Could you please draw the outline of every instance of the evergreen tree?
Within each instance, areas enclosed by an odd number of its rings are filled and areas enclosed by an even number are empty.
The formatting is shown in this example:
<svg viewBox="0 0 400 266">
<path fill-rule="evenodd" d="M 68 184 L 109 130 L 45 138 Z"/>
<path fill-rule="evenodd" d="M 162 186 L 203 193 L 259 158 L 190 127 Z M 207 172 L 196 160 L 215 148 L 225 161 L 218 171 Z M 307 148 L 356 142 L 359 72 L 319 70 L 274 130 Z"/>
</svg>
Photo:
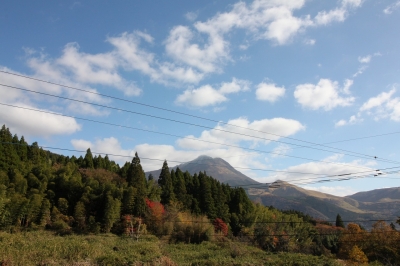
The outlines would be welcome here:
<svg viewBox="0 0 400 266">
<path fill-rule="evenodd" d="M 104 169 L 108 170 L 109 172 L 111 169 L 111 163 L 107 154 L 104 158 Z"/>
<path fill-rule="evenodd" d="M 345 228 L 343 221 L 340 215 L 338 214 L 337 213 L 336 222 L 336 227 L 340 227 Z"/>
<path fill-rule="evenodd" d="M 174 191 L 173 184 L 170 171 L 166 160 L 165 160 L 158 180 L 158 184 L 159 184 L 162 190 L 161 195 L 161 204 L 166 205 L 170 203 L 175 200 L 175 196 Z"/>
<path fill-rule="evenodd" d="M 133 158 L 127 174 L 128 185 L 136 188 L 136 192 L 134 206 L 133 214 L 137 216 L 143 216 L 146 211 L 146 207 L 147 187 L 145 174 L 140 163 L 140 160 L 137 153 L 135 153 L 135 157 Z"/>
<path fill-rule="evenodd" d="M 88 148 L 84 159 L 84 163 L 86 168 L 88 168 L 93 169 L 94 167 L 93 156 L 91 152 L 90 148 Z"/>
<path fill-rule="evenodd" d="M 187 192 L 185 183 L 184 176 L 183 172 L 178 167 L 176 170 L 175 177 L 174 188 L 174 192 L 176 196 L 177 200 L 184 204 L 186 203 L 187 199 Z M 171 175 L 172 177 L 172 172 Z"/>
<path fill-rule="evenodd" d="M 201 211 L 207 215 L 210 219 L 215 219 L 216 217 L 216 212 L 215 207 L 214 200 L 212 196 L 212 187 L 210 178 L 207 177 L 205 173 L 200 172 L 199 174 L 200 188 L 199 193 L 200 191 L 200 200 L 199 202 Z"/>
</svg>

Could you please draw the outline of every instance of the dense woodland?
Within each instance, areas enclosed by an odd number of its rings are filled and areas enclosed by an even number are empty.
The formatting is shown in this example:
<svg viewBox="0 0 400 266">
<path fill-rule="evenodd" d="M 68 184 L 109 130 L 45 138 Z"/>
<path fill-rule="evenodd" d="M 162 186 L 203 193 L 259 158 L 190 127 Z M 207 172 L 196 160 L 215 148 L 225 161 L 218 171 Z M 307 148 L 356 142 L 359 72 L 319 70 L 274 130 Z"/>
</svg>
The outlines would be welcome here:
<svg viewBox="0 0 400 266">
<path fill-rule="evenodd" d="M 339 216 L 335 226 L 322 221 L 317 221 L 308 216 L 296 211 L 281 211 L 251 202 L 243 188 L 222 184 L 204 172 L 192 175 L 179 169 L 170 170 L 166 160 L 163 164 L 160 176 L 146 178 L 138 154 L 130 161 L 120 166 L 106 156 L 93 155 L 90 149 L 79 158 L 60 155 L 44 150 L 35 142 L 30 145 L 22 138 L 12 134 L 7 127 L 3 126 L 0 131 L 0 230 L 9 233 L 44 230 L 60 235 L 82 234 L 87 235 L 106 233 L 130 237 L 136 242 L 150 235 L 171 243 L 200 243 L 206 241 L 240 241 L 269 252 L 286 252 L 311 254 L 343 259 L 360 265 L 369 261 L 375 261 L 388 265 L 397 265 L 400 260 L 400 235 L 394 226 L 381 221 L 376 223 L 371 231 L 367 231 L 356 224 L 350 223 L 345 227 Z"/>
</svg>

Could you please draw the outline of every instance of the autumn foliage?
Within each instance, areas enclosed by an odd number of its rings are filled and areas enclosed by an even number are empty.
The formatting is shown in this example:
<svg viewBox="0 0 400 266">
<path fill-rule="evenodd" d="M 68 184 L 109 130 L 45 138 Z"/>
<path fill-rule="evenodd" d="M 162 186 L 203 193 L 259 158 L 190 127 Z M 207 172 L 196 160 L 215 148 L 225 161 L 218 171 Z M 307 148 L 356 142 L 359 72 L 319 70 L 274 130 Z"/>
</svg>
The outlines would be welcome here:
<svg viewBox="0 0 400 266">
<path fill-rule="evenodd" d="M 220 232 L 225 236 L 229 235 L 228 234 L 228 231 L 229 229 L 227 225 L 222 219 L 218 218 L 216 218 L 213 223 L 215 232 Z"/>
</svg>

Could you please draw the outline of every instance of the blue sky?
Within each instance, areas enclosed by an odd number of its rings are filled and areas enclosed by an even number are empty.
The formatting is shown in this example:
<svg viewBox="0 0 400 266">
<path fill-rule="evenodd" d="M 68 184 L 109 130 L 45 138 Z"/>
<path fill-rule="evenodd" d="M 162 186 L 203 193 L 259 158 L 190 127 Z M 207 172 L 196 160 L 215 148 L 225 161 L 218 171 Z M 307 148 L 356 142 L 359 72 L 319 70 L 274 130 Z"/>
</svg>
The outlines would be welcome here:
<svg viewBox="0 0 400 266">
<path fill-rule="evenodd" d="M 91 149 L 102 153 L 132 156 L 137 150 L 146 171 L 159 168 L 163 162 L 144 158 L 168 160 L 170 166 L 191 160 L 203 154 L 224 159 L 244 173 L 260 182 L 270 182 L 279 179 L 340 196 L 378 188 L 400 186 L 397 173 L 370 178 L 374 170 L 392 168 L 381 173 L 395 172 L 400 163 L 397 141 L 399 133 L 400 111 L 400 38 L 398 27 L 400 23 L 400 0 L 342 0 L 337 1 L 295 0 L 257 0 L 239 2 L 224 1 L 6 1 L 0 7 L 0 88 L 0 123 L 8 126 L 12 131 L 44 146 L 81 150 Z M 358 176 L 365 175 L 369 177 L 337 182 L 310 183 L 317 180 L 333 179 L 348 173 Z M 188 114 L 183 115 L 101 96 L 97 93 Z M 4 73 L 5 71 L 93 92 L 89 93 Z M 15 89 L 6 85 L 97 104 L 97 106 Z M 64 114 L 70 118 L 8 106 L 3 104 Z M 121 127 L 89 122 L 71 116 L 126 126 Z M 130 158 L 112 157 L 121 164 Z M 62 152 L 67 155 L 81 155 L 76 152 Z M 122 109 L 130 112 L 102 107 L 98 105 Z"/>
</svg>

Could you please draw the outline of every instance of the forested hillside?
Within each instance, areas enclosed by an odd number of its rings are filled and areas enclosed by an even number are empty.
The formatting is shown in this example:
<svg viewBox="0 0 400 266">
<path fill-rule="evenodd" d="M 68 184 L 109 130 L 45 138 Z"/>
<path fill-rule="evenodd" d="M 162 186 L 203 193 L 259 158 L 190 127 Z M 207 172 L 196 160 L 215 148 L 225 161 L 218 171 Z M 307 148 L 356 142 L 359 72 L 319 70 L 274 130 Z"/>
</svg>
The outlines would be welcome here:
<svg viewBox="0 0 400 266">
<path fill-rule="evenodd" d="M 84 157 L 58 155 L 40 148 L 36 142 L 28 146 L 23 137 L 13 136 L 7 127 L 3 126 L 0 131 L 0 229 L 7 232 L 17 232 L 27 230 L 48 230 L 60 235 L 111 233 L 128 236 L 138 241 L 146 236 L 152 235 L 171 243 L 199 243 L 205 241 L 241 241 L 268 251 L 277 252 L 282 251 L 332 256 L 336 254 L 341 258 L 355 260 L 359 253 L 373 260 L 388 260 L 393 263 L 400 260 L 398 244 L 400 237 L 398 232 L 383 222 L 379 222 L 370 233 L 355 224 L 349 224 L 347 229 L 319 222 L 298 212 L 282 212 L 272 207 L 267 207 L 251 202 L 243 189 L 223 184 L 202 172 L 192 175 L 179 169 L 170 170 L 165 160 L 157 182 L 153 176 L 146 179 L 138 154 L 121 167 L 106 156 L 93 155 L 89 148 Z M 379 242 L 379 249 L 374 245 Z"/>
</svg>

